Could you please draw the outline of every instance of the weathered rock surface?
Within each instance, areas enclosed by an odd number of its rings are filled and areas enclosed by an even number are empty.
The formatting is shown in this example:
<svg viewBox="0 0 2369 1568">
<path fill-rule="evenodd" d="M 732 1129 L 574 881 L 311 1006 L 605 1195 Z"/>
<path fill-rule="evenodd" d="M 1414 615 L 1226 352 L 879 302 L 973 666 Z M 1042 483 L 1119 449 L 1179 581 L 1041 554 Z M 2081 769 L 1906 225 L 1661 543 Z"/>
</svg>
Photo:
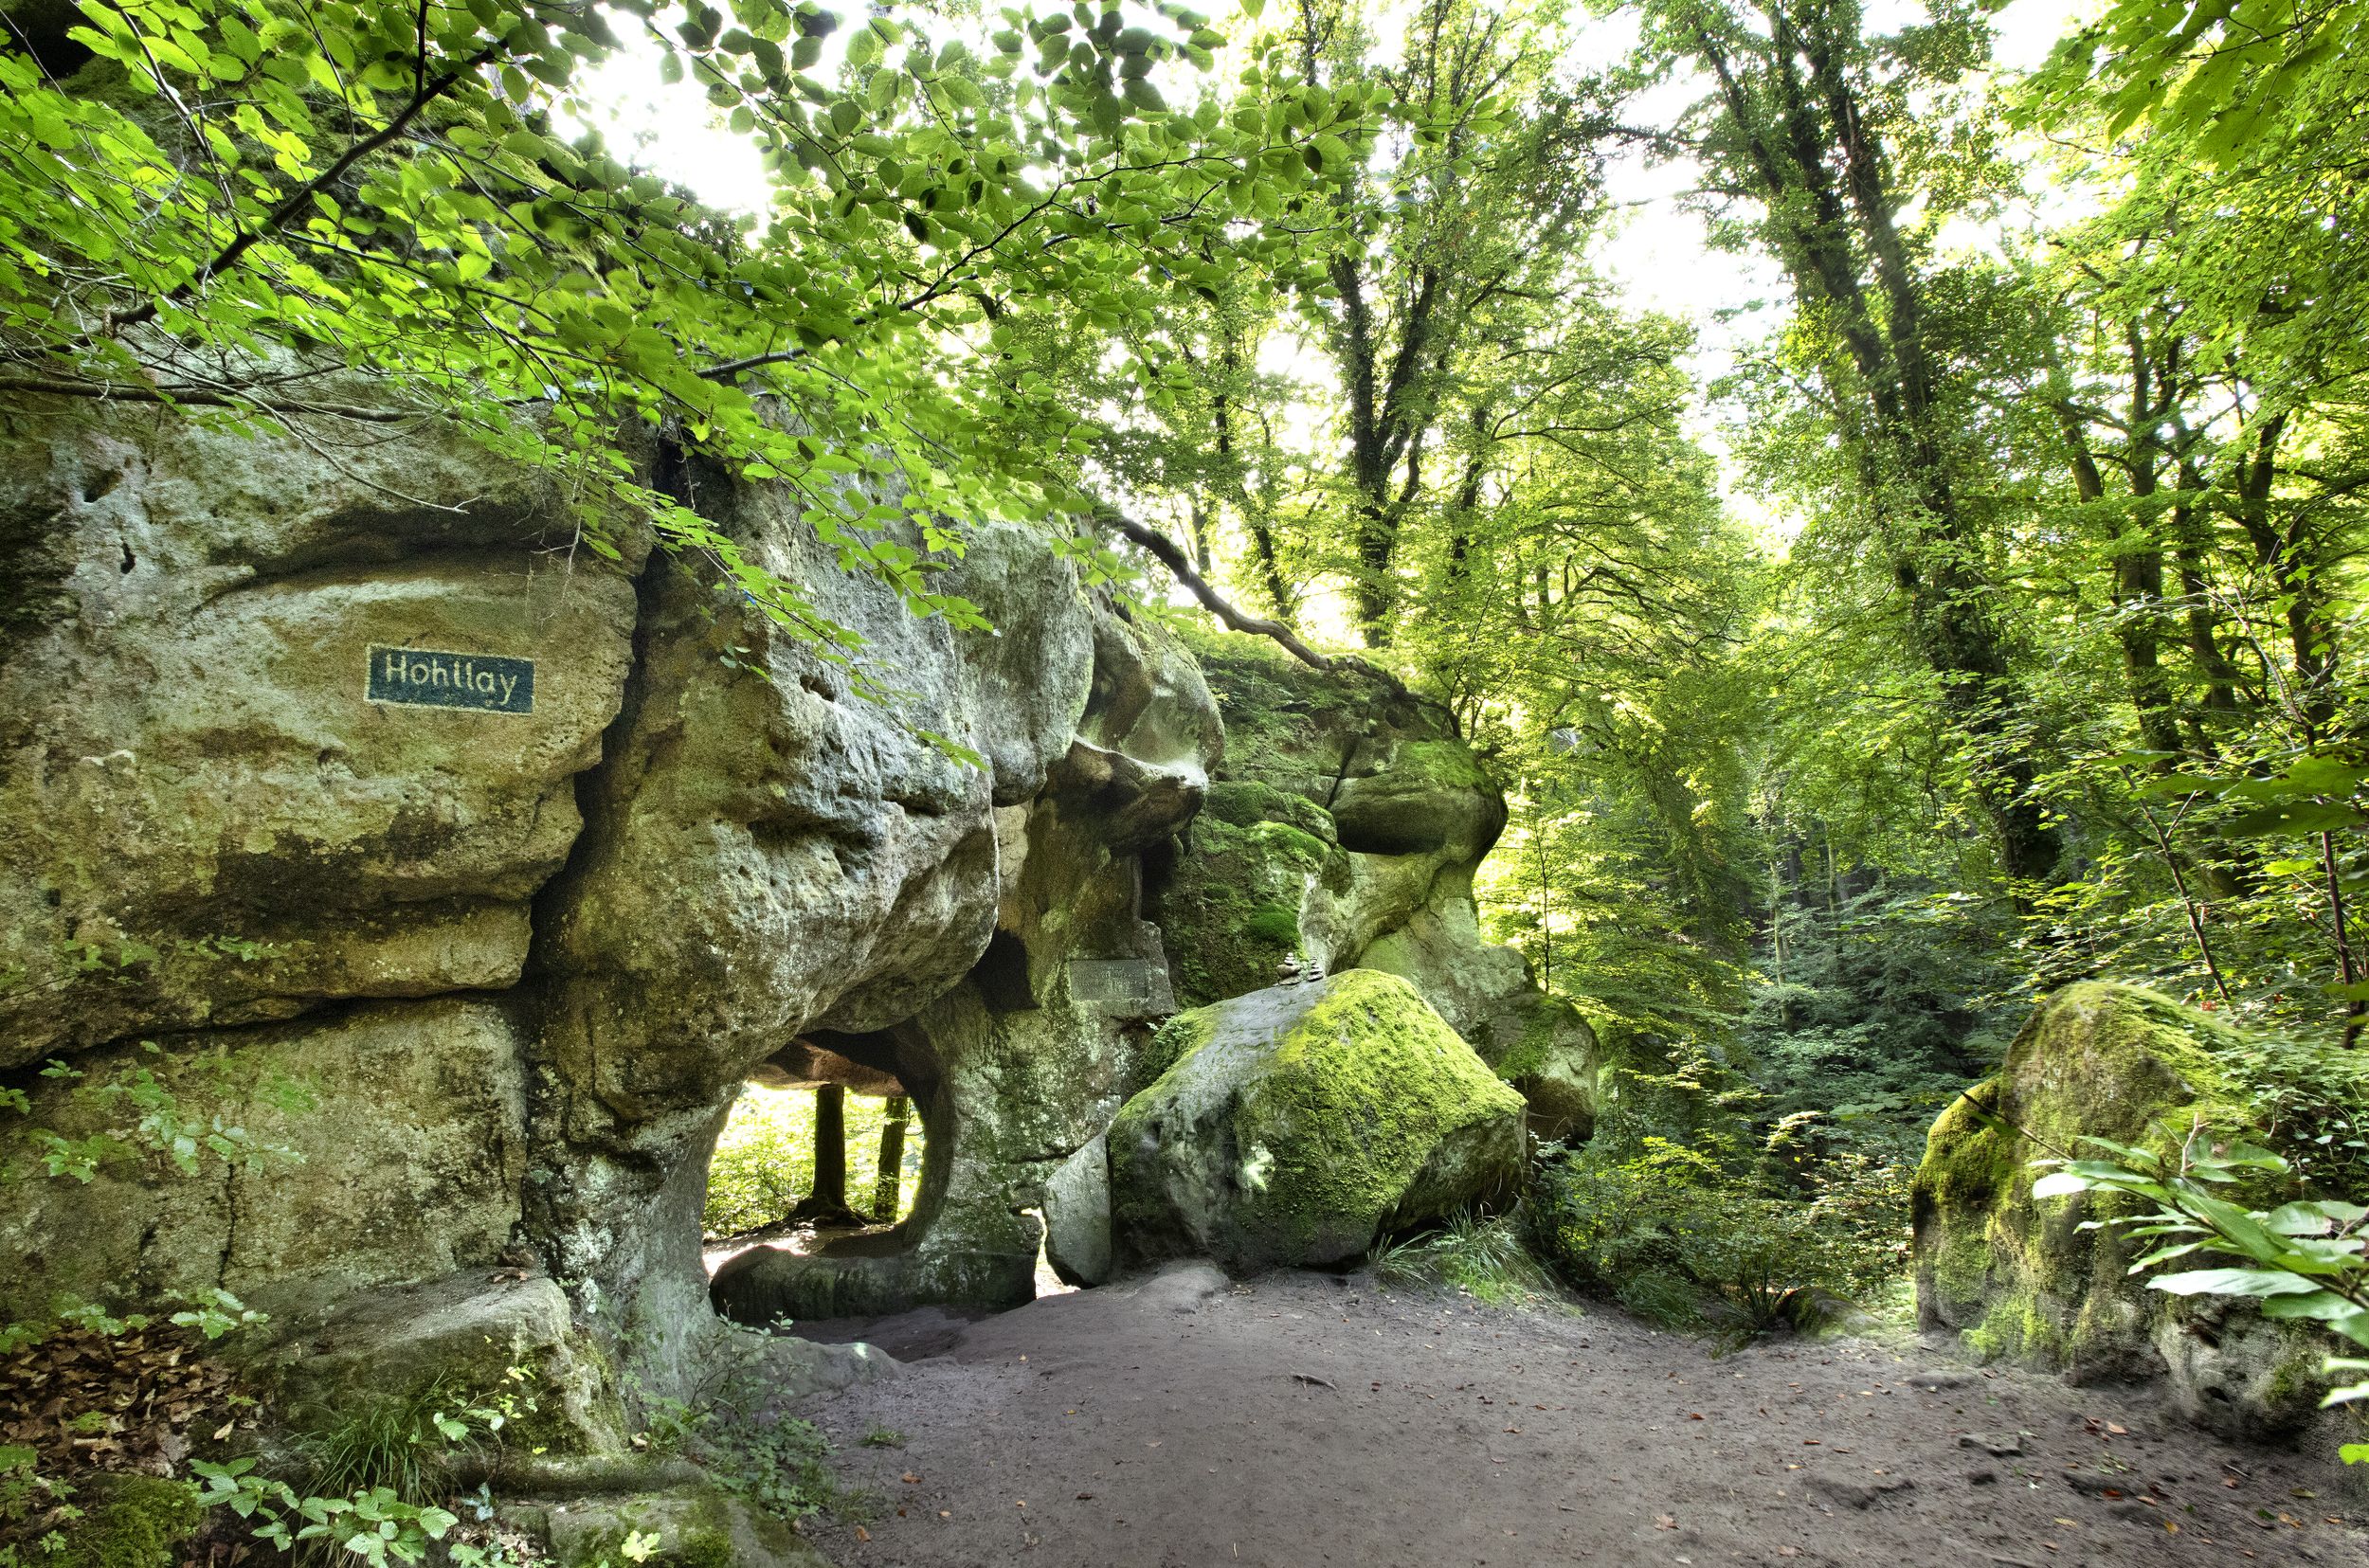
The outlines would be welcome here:
<svg viewBox="0 0 2369 1568">
<path fill-rule="evenodd" d="M 1993 1079 L 1968 1092 L 1989 1117 L 1962 1098 L 1936 1120 L 1913 1186 L 1914 1251 L 1919 1315 L 1929 1325 L 1958 1329 L 1977 1353 L 2064 1372 L 2077 1380 L 2163 1380 L 2187 1416 L 2227 1433 L 2262 1437 L 2290 1432 L 2312 1418 L 2324 1384 L 2317 1372 L 2326 1341 L 2311 1331 L 2263 1319 L 2252 1301 L 2174 1297 L 2148 1289 L 2129 1266 L 2155 1243 L 2083 1224 L 2130 1208 L 2096 1194 L 2034 1200 L 2030 1162 L 2091 1137 L 2167 1150 L 2197 1124 L 2226 1136 L 2250 1132 L 2252 1108 L 2229 1066 L 2246 1039 L 2215 1018 L 2138 988 L 2091 982 L 2064 987 L 2034 1012 Z M 2331 1060 L 2324 1081 L 2342 1082 L 2354 1070 Z"/>
<path fill-rule="evenodd" d="M 558 1285 L 545 1277 L 512 1279 L 474 1268 L 409 1287 L 365 1292 L 286 1325 L 259 1363 L 287 1402 L 330 1407 L 355 1397 L 406 1398 L 435 1389 L 510 1392 L 533 1403 L 506 1431 L 507 1441 L 516 1447 L 577 1456 L 617 1455 L 628 1451 L 610 1361 L 576 1325 L 572 1305 Z"/>
<path fill-rule="evenodd" d="M 1051 1266 L 1066 1283 L 1088 1287 L 1108 1282 L 1114 1271 L 1112 1198 L 1107 1138 L 1099 1134 L 1055 1169 L 1045 1185 L 1046 1254 Z"/>
<path fill-rule="evenodd" d="M 826 1560 L 785 1524 L 755 1512 L 713 1484 L 692 1481 L 669 1487 L 623 1494 L 570 1498 L 533 1508 L 508 1510 L 509 1521 L 539 1535 L 561 1568 L 587 1568 L 626 1560 L 623 1549 L 629 1537 L 640 1537 L 645 1563 L 661 1568 L 827 1568 Z"/>
<path fill-rule="evenodd" d="M 1209 645 L 1248 760 L 1228 770 L 1219 700 L 1184 642 L 1096 590 L 1027 530 L 980 526 L 937 582 L 983 607 L 993 634 L 914 618 L 890 589 L 841 568 L 784 492 L 670 460 L 667 482 L 745 551 L 865 639 L 851 666 L 822 657 L 625 517 L 604 520 L 616 560 L 583 550 L 564 494 L 430 424 L 345 453 L 156 413 L 12 408 L 0 460 L 0 1082 L 31 1107 L 0 1129 L 9 1169 L 35 1170 L 52 1154 L 27 1128 L 67 1138 L 90 1175 L 0 1183 L 0 1317 L 72 1296 L 127 1308 L 221 1287 L 271 1313 L 278 1341 L 254 1346 L 295 1388 L 491 1379 L 521 1365 L 549 1390 L 548 1459 L 603 1460 L 628 1427 L 628 1397 L 684 1397 L 729 1357 L 787 1393 L 880 1375 L 877 1353 L 734 1331 L 717 1313 L 753 1324 L 1027 1300 L 1048 1212 L 1061 1268 L 1081 1279 L 1114 1271 L 1102 1131 L 1172 1054 L 1153 1030 L 1176 1006 L 1265 986 L 1284 951 L 1369 969 L 1323 992 L 1375 1026 L 1322 1021 L 1323 1058 L 1386 1063 L 1389 1091 L 1278 1070 L 1333 1119 L 1294 1143 L 1265 1089 L 1237 1101 L 1311 1206 L 1294 1219 L 1251 1202 L 1211 1233 L 1229 1259 L 1337 1254 L 1489 1187 L 1519 1146 L 1510 1101 L 1449 1026 L 1582 1108 L 1592 1082 L 1585 1024 L 1544 1009 L 1517 957 L 1479 940 L 1470 875 L 1504 821 L 1501 795 L 1443 714 L 1217 640 Z M 698 1230 L 709 1154 L 738 1085 L 769 1072 L 911 1094 L 926 1135 L 919 1199 L 902 1224 L 805 1257 L 758 1247 L 706 1280 Z M 509 712 L 371 700 L 371 650 L 533 662 L 533 704 Z M 1312 1160 L 1354 1155 L 1347 1187 L 1312 1186 Z M 1385 966 L 1436 997 L 1439 1020 Z M 1191 848 L 1174 841 L 1209 799 Z"/>
<path fill-rule="evenodd" d="M 1128 1102 L 1108 1132 L 1112 1225 L 1116 1252 L 1129 1264 L 1166 1257 L 1207 1256 L 1236 1270 L 1335 1263 L 1360 1255 L 1380 1236 L 1502 1194 L 1517 1181 L 1524 1154 L 1523 1105 L 1405 981 L 1373 971 L 1353 970 L 1315 982 L 1275 986 L 1181 1016 L 1168 1028 L 1183 1038 L 1183 1053 L 1156 1082 Z"/>
<path fill-rule="evenodd" d="M 80 1078 L 31 1078 L 29 1123 L 73 1140 L 123 1138 L 145 1116 L 170 1114 L 170 1135 L 193 1141 L 181 1156 L 143 1148 L 102 1162 L 89 1181 L 53 1179 L 0 1189 L 0 1247 L 15 1265 L 0 1282 L 0 1317 L 37 1314 L 57 1295 L 124 1304 L 218 1286 L 276 1315 L 376 1285 L 426 1278 L 491 1258 L 509 1242 L 521 1217 L 520 1186 L 527 1174 L 526 1088 L 519 1038 L 508 1016 L 491 1001 L 457 997 L 364 1004 L 333 1018 L 169 1037 L 156 1051 L 123 1045 L 73 1057 Z M 201 1140 L 236 1136 L 226 1160 Z"/>
<path fill-rule="evenodd" d="M 94 1143 L 95 1175 L 0 1187 L 0 1237 L 22 1263 L 0 1285 L 0 1308 L 36 1311 L 63 1293 L 127 1307 L 222 1286 L 268 1309 L 294 1344 L 323 1323 L 431 1361 L 461 1342 L 422 1328 L 450 1316 L 508 1343 L 517 1313 L 461 1288 L 521 1260 L 565 1300 L 577 1340 L 527 1336 L 577 1369 L 622 1356 L 643 1394 L 678 1395 L 736 1338 L 714 1314 L 698 1249 L 707 1157 L 738 1084 L 782 1055 L 913 1093 L 927 1133 L 922 1196 L 912 1217 L 861 1257 L 809 1259 L 766 1307 L 1025 1299 L 1039 1248 L 1041 1184 L 1123 1102 L 1168 991 L 1158 932 L 1142 918 L 1143 862 L 1198 805 L 1221 742 L 1216 709 L 1191 658 L 1162 627 L 1136 622 L 1027 531 L 982 526 L 938 581 L 984 608 L 993 634 L 916 618 L 881 584 L 842 570 L 781 491 L 688 466 L 675 481 L 708 519 L 865 640 L 850 667 L 826 660 L 623 518 L 608 523 L 621 561 L 569 550 L 578 523 L 554 487 L 431 426 L 332 460 L 298 440 L 218 432 L 174 417 L 81 407 L 16 416 L 0 464 L 0 1069 L 33 1108 L 1 1132 L 11 1166 L 40 1162 L 26 1126 Z M 500 713 L 367 700 L 371 647 L 533 660 L 533 709 Z M 842 1349 L 771 1338 L 759 1346 L 785 1390 L 869 1374 Z M 584 1397 L 566 1444 L 594 1450 L 622 1421 L 615 1386 L 570 1375 Z M 466 1298 L 430 1311 L 388 1305 L 447 1288 Z M 81 1078 L 37 1073 L 54 1056 Z"/>
<path fill-rule="evenodd" d="M 837 1018 L 820 1042 L 850 1059 L 893 1074 L 913 1096 L 926 1130 L 922 1184 L 913 1213 L 892 1233 L 849 1237 L 805 1255 L 772 1244 L 750 1249 L 718 1269 L 712 1291 L 718 1311 L 746 1324 L 891 1314 L 927 1302 L 1009 1306 L 1031 1298 L 1043 1226 L 1023 1211 L 1041 1207 L 1045 1181 L 1062 1162 L 1095 1136 L 1144 1078 L 1151 1016 L 1166 1011 L 1167 964 L 1159 930 L 1144 918 L 1144 851 L 1164 844 L 1199 803 L 1221 740 L 1214 705 L 1191 659 L 1166 632 L 1094 604 L 1093 665 L 1075 742 L 1048 767 L 1041 791 L 1029 802 L 994 811 L 995 898 L 967 974 L 911 1016 L 881 1029 Z"/>
<path fill-rule="evenodd" d="M 595 763 L 630 662 L 635 604 L 626 568 L 550 554 L 572 531 L 551 479 L 504 470 L 460 439 L 425 437 L 325 460 L 293 441 L 260 441 L 179 420 L 73 413 L 22 421 L 0 469 L 0 970 L 22 978 L 0 994 L 0 1069 L 147 1031 L 286 1018 L 335 1000 L 503 988 L 517 981 L 529 948 L 528 901 L 567 857 L 579 827 L 571 778 Z M 371 645 L 533 657 L 539 673 L 532 715 L 386 707 L 361 697 Z"/>
</svg>

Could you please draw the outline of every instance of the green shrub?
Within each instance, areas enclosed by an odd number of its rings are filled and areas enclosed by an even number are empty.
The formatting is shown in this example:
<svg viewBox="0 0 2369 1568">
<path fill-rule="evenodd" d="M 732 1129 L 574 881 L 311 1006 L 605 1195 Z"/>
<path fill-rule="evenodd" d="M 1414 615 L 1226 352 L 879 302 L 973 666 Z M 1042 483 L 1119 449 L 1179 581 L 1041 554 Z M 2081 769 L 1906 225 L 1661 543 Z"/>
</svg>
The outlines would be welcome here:
<svg viewBox="0 0 2369 1568">
<path fill-rule="evenodd" d="M 1833 1297 L 1869 1301 L 1906 1269 L 1908 1173 L 1855 1154 L 1837 1157 L 1816 1169 L 1807 1191 L 1781 1188 L 1731 1141 L 1710 1140 L 1692 1147 L 1649 1133 L 1632 1150 L 1590 1147 L 1540 1164 L 1530 1199 L 1533 1246 L 1572 1285 L 1611 1295 L 1632 1312 L 1670 1326 L 1708 1326 L 1756 1333 L 1788 1323 L 1799 1324 Z"/>
</svg>

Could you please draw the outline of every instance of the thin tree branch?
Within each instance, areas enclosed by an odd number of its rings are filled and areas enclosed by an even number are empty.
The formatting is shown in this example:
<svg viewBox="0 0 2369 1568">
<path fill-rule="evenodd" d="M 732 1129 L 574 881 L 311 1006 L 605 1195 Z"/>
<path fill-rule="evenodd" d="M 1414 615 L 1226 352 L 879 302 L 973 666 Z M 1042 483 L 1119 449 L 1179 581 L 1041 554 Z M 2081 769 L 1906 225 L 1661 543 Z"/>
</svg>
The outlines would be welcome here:
<svg viewBox="0 0 2369 1568">
<path fill-rule="evenodd" d="M 1326 656 L 1312 649 L 1286 625 L 1245 614 L 1223 598 L 1194 568 L 1183 551 L 1166 535 L 1107 506 L 1096 511 L 1095 518 L 1160 560 L 1212 615 L 1232 630 L 1268 638 L 1302 662 L 1321 672 L 1358 674 L 1382 683 L 1397 696 L 1415 700 L 1414 695 L 1397 676 L 1365 660 L 1347 656 Z"/>
</svg>

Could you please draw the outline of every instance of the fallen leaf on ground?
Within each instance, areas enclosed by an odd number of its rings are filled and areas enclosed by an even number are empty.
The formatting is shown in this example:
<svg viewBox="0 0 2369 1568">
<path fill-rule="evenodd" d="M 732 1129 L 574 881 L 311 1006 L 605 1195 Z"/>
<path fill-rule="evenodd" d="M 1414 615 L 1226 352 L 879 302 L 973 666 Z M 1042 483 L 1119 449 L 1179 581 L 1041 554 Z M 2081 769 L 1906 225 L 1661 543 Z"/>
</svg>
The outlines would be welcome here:
<svg viewBox="0 0 2369 1568">
<path fill-rule="evenodd" d="M 1657 1528 L 1666 1529 L 1675 1529 L 1676 1522 L 1673 1516 L 1667 1514 L 1656 1514 L 1655 1518 L 1655 1523 Z"/>
</svg>

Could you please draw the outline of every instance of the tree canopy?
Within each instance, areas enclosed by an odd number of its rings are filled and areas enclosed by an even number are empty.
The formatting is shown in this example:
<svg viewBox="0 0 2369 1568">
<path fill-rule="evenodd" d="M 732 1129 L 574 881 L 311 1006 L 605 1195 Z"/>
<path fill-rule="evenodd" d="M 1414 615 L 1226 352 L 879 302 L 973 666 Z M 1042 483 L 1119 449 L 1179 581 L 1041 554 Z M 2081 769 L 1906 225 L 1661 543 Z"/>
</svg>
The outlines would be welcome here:
<svg viewBox="0 0 2369 1568">
<path fill-rule="evenodd" d="M 920 613 L 978 621 L 935 577 L 980 520 L 1021 520 L 1154 606 L 1174 578 L 1232 620 L 1438 698 L 1494 759 L 1519 807 L 1485 889 L 1489 917 L 1560 990 L 1662 1029 L 1736 1045 L 1804 1007 L 1947 1019 L 1948 1050 L 1970 1053 L 2017 995 L 2098 973 L 2349 1038 L 2369 1004 L 2360 927 L 2363 753 L 2357 695 L 2363 482 L 2360 8 L 2119 0 L 2020 77 L 1995 64 L 1988 9 L 1939 2 L 1882 25 L 1851 0 L 1639 0 L 1583 12 L 1549 0 L 1307 0 L 1216 16 L 1125 0 L 1002 9 L 477 0 L 393 8 L 271 0 L 94 0 L 9 7 L 0 87 L 0 410 L 102 398 L 289 429 L 322 453 L 429 419 L 567 478 L 584 548 L 607 552 L 638 523 L 859 675 L 861 644 L 699 514 L 685 459 L 790 488 L 846 568 L 877 574 Z M 1610 171 L 1644 164 L 1702 221 L 1709 245 L 1770 263 L 1784 295 L 1725 375 L 1702 380 L 1704 317 L 1639 310 L 1607 267 L 1623 212 Z M 764 160 L 764 211 L 721 213 L 610 146 L 595 73 L 623 55 L 652 63 Z M 1865 943 L 1919 955 L 1916 974 L 1850 958 Z"/>
</svg>

